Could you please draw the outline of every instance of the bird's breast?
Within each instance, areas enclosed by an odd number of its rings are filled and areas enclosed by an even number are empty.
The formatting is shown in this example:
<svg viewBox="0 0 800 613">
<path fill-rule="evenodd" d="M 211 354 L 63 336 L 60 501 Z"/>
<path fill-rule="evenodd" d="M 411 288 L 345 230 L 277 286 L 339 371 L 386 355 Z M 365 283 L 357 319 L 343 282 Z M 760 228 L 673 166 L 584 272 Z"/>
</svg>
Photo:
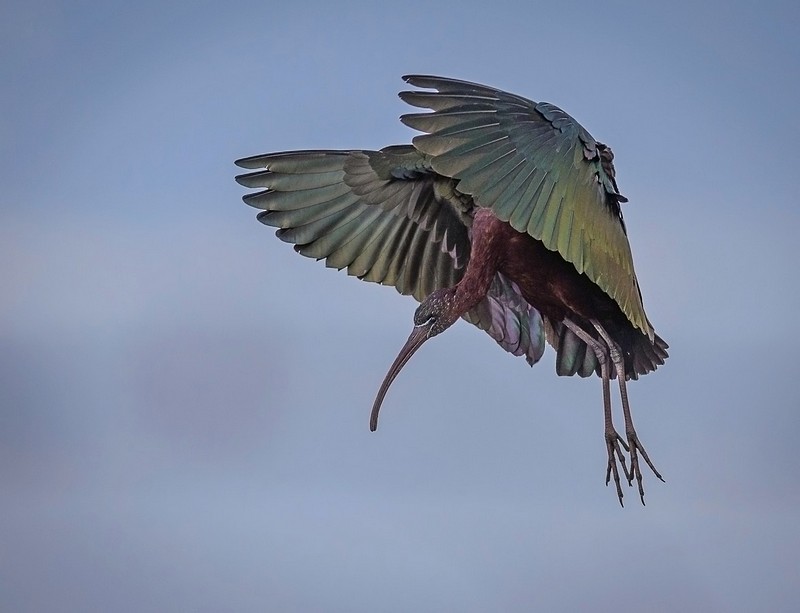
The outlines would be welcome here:
<svg viewBox="0 0 800 613">
<path fill-rule="evenodd" d="M 544 315 L 558 321 L 569 315 L 577 315 L 587 318 L 602 316 L 605 311 L 616 311 L 615 304 L 605 293 L 584 275 L 577 272 L 574 266 L 563 258 L 558 252 L 547 249 L 542 242 L 527 234 L 518 232 L 506 224 L 507 228 L 506 248 L 498 269 L 518 286 L 524 298 Z"/>
</svg>

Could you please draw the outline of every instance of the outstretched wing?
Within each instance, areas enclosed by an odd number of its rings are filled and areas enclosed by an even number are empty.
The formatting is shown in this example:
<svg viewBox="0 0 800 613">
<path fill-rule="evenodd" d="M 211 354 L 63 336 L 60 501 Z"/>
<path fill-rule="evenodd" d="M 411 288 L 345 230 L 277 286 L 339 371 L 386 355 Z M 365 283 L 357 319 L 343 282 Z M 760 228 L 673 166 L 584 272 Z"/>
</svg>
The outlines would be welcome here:
<svg viewBox="0 0 800 613">
<path fill-rule="evenodd" d="M 404 115 L 401 119 L 406 125 L 426 133 L 413 139 L 414 146 L 427 156 L 434 171 L 458 181 L 456 190 L 472 197 L 476 205 L 490 208 L 499 219 L 543 242 L 547 248 L 556 251 L 616 301 L 631 322 L 652 340 L 653 331 L 645 315 L 619 205 L 624 199 L 617 190 L 610 149 L 599 143 L 574 119 L 553 104 L 536 102 L 479 84 L 432 76 L 405 76 L 405 80 L 415 86 L 437 91 L 410 91 L 399 94 L 408 104 L 434 111 Z"/>
<path fill-rule="evenodd" d="M 257 219 L 278 229 L 277 237 L 294 244 L 297 251 L 306 256 L 324 260 L 327 266 L 342 269 L 361 279 L 393 286 L 402 294 L 410 294 L 420 301 L 436 289 L 455 285 L 463 276 L 470 254 L 471 198 L 455 190 L 455 181 L 432 172 L 427 158 L 410 145 L 388 147 L 379 151 L 299 151 L 268 154 L 237 160 L 237 166 L 258 171 L 235 177 L 241 185 L 262 190 L 243 197 L 246 203 L 262 210 Z M 515 355 L 524 355 L 531 365 L 541 357 L 545 343 L 541 317 L 521 296 L 514 286 L 498 275 L 485 299 L 465 315 L 465 319 L 487 332 L 505 349 Z"/>
<path fill-rule="evenodd" d="M 276 234 L 281 240 L 295 244 L 295 249 L 303 255 L 324 260 L 327 266 L 342 269 L 364 280 L 395 286 L 401 294 L 410 294 L 420 300 L 439 287 L 449 287 L 459 280 L 468 257 L 467 225 L 459 218 L 466 213 L 457 208 L 458 200 L 441 197 L 441 192 L 453 191 L 449 180 L 436 177 L 421 165 L 422 157 L 410 147 L 380 151 L 303 151 L 269 154 L 236 161 L 240 167 L 264 170 L 239 176 L 235 179 L 246 187 L 266 189 L 244 196 L 244 202 L 262 210 L 257 217 L 262 223 L 279 228 Z"/>
</svg>

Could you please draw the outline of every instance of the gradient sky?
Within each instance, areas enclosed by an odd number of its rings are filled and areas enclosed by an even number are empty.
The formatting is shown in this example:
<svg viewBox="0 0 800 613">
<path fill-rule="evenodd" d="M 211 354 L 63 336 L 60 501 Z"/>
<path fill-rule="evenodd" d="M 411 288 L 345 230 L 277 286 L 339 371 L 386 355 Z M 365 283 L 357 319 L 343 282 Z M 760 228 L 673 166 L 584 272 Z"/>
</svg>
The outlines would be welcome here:
<svg viewBox="0 0 800 613">
<path fill-rule="evenodd" d="M 796 165 L 800 131 L 800 13 L 794 2 L 516 2 L 290 3 L 11 2 L 0 8 L 0 491 L 0 611 L 605 611 L 794 611 L 800 598 L 800 453 L 800 394 L 795 378 L 800 335 L 794 318 L 800 307 L 796 253 L 800 228 Z M 369 409 L 382 377 L 410 330 L 415 302 L 385 287 L 360 282 L 293 253 L 242 202 L 233 159 L 269 151 L 310 148 L 379 148 L 414 136 L 396 118 L 407 110 L 397 96 L 405 73 L 430 73 L 477 81 L 561 106 L 615 151 L 620 190 L 631 200 L 624 209 L 648 316 L 672 347 L 668 364 L 629 387 L 638 431 L 667 483 L 646 476 L 647 508 L 629 493 L 625 510 L 605 483 L 600 382 L 555 376 L 551 350 L 533 370 L 463 321 L 421 349 L 391 388 L 376 435 L 367 431 Z"/>
</svg>

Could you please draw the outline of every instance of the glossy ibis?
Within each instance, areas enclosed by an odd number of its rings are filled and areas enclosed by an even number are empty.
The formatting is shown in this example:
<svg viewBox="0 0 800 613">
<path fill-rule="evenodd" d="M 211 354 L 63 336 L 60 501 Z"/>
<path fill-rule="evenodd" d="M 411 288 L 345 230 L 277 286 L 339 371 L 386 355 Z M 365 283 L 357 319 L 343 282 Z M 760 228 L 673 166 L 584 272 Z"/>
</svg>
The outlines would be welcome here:
<svg viewBox="0 0 800 613">
<path fill-rule="evenodd" d="M 644 311 L 620 204 L 627 201 L 618 190 L 611 148 L 597 141 L 561 108 L 474 83 L 431 76 L 405 76 L 405 81 L 420 89 L 399 94 L 409 105 L 433 111 L 403 115 L 400 121 L 421 132 L 409 145 L 390 146 L 380 150 L 310 150 L 265 154 L 238 160 L 237 166 L 257 171 L 236 177 L 241 185 L 262 190 L 243 197 L 246 203 L 263 210 L 257 217 L 300 253 L 365 280 L 390 285 L 422 302 L 414 314 L 414 329 L 385 377 L 373 405 L 370 428 L 376 430 L 379 409 L 389 386 L 410 357 L 428 339 L 448 329 L 460 316 L 488 332 L 503 348 L 533 364 L 541 358 L 546 340 L 556 349 L 556 373 L 586 377 L 596 372 L 602 380 L 607 456 L 606 485 L 613 476 L 619 501 L 623 502 L 619 465 L 630 486 L 635 478 L 641 500 L 645 503 L 639 457 L 662 479 L 635 433 L 625 383 L 655 369 L 666 360 L 668 345 L 656 335 Z M 610 379 L 618 379 L 626 434 L 623 439 L 612 423 Z M 631 455 L 629 469 L 624 451 Z"/>
</svg>

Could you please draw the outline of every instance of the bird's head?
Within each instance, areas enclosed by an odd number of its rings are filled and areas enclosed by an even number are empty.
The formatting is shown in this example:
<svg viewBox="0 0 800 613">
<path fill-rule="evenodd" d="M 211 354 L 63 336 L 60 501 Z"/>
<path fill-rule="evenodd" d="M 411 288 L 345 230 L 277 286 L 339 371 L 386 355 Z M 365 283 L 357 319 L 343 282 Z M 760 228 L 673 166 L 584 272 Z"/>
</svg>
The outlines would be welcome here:
<svg viewBox="0 0 800 613">
<path fill-rule="evenodd" d="M 455 323 L 459 316 L 455 308 L 455 288 L 441 288 L 431 293 L 419 306 L 416 310 L 414 316 L 415 331 L 420 328 L 427 331 L 426 339 L 438 335 Z"/>
<path fill-rule="evenodd" d="M 419 305 L 414 315 L 414 327 L 408 339 L 388 371 L 381 385 L 373 405 L 370 422 L 370 428 L 373 432 L 377 427 L 378 415 L 382 402 L 391 384 L 404 366 L 425 341 L 439 334 L 451 326 L 460 315 L 455 307 L 455 288 L 442 288 L 433 292 Z"/>
</svg>

